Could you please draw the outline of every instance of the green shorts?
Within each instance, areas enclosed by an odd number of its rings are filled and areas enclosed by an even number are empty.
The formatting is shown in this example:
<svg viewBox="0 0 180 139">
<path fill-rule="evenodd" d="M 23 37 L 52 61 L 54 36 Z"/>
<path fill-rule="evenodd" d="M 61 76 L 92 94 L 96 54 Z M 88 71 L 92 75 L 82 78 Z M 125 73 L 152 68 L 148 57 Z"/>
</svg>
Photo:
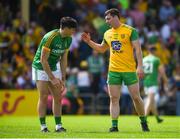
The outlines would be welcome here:
<svg viewBox="0 0 180 139">
<path fill-rule="evenodd" d="M 121 85 L 122 83 L 123 81 L 125 85 L 130 85 L 134 84 L 138 82 L 138 78 L 136 72 L 114 72 L 110 71 L 109 73 L 108 71 L 108 76 L 107 83 L 110 85 Z"/>
</svg>

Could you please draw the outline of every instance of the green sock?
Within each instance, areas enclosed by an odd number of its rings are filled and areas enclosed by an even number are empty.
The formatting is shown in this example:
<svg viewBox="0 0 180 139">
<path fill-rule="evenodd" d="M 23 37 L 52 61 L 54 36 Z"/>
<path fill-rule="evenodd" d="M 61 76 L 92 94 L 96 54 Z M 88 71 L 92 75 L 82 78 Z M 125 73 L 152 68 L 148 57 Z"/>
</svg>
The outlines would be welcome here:
<svg viewBox="0 0 180 139">
<path fill-rule="evenodd" d="M 42 125 L 46 125 L 45 118 L 46 117 L 40 117 L 39 119 L 40 121 L 41 126 Z"/>
<path fill-rule="evenodd" d="M 141 123 L 146 123 L 147 121 L 147 117 L 145 116 L 141 116 L 139 117 L 141 121 Z"/>
<path fill-rule="evenodd" d="M 61 117 L 59 116 L 60 117 L 55 117 L 55 121 L 56 125 L 62 124 L 61 121 Z"/>
<path fill-rule="evenodd" d="M 118 120 L 116 119 L 112 119 L 112 127 L 117 127 L 118 125 Z"/>
<path fill-rule="evenodd" d="M 160 120 L 160 117 L 158 116 L 155 117 L 157 118 L 155 119 Z"/>
</svg>

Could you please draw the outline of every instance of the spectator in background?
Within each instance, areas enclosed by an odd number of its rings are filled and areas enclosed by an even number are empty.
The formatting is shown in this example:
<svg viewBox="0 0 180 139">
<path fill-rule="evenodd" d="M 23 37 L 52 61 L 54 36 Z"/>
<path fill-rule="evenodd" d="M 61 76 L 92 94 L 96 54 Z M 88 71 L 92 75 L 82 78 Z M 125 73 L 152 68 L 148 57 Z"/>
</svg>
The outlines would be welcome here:
<svg viewBox="0 0 180 139">
<path fill-rule="evenodd" d="M 144 12 L 142 13 L 146 13 L 148 8 L 148 1 L 146 0 L 138 0 L 138 3 L 137 1 L 139 11 Z"/>
<path fill-rule="evenodd" d="M 101 100 L 95 103 L 100 104 L 101 104 L 102 107 L 101 108 L 100 113 L 103 114 L 108 114 L 109 100 L 108 88 L 107 83 L 107 71 L 103 71 L 101 74 L 100 85 L 100 93 L 96 96 L 102 99 L 99 99 Z"/>
<path fill-rule="evenodd" d="M 82 93 L 90 93 L 91 91 L 91 85 L 90 76 L 88 70 L 88 65 L 86 61 L 81 61 L 80 65 L 80 69 L 78 73 L 77 74 L 77 82 L 78 88 L 81 94 Z"/>
<path fill-rule="evenodd" d="M 160 34 L 162 38 L 163 42 L 167 42 L 170 37 L 171 33 L 170 26 L 166 23 L 164 24 L 163 24 L 162 28 L 161 26 Z"/>
<path fill-rule="evenodd" d="M 65 85 L 66 76 L 67 60 L 68 50 L 72 41 L 71 37 L 77 27 L 77 23 L 76 20 L 70 17 L 63 17 L 60 21 L 60 28 L 58 29 L 53 30 L 47 33 L 43 38 L 38 48 L 32 64 L 32 79 L 36 81 L 37 88 L 39 92 L 38 111 L 41 128 L 42 133 L 43 132 L 49 132 L 48 128 L 47 127 L 45 119 L 48 95 L 49 91 L 52 93 L 53 99 L 53 111 L 56 125 L 55 130 L 57 132 L 64 132 L 67 130 L 66 129 L 62 127 L 61 116 L 61 105 L 60 101 L 61 97 L 61 93 L 63 92 Z M 57 63 L 60 62 L 60 71 L 57 67 Z"/>
<path fill-rule="evenodd" d="M 178 30 L 178 21 L 177 21 L 175 16 L 169 16 L 168 19 L 168 24 L 170 28 L 171 31 L 176 31 L 177 28 Z M 177 15 L 177 19 L 180 18 L 180 14 L 179 17 Z M 180 27 L 179 26 L 179 28 L 180 28 Z"/>
<path fill-rule="evenodd" d="M 73 37 L 71 45 L 69 51 L 68 59 L 69 67 L 71 68 L 78 67 L 79 63 L 79 53 L 78 48 L 79 50 L 79 44 L 81 40 L 81 34 L 80 30 L 74 34 L 73 33 Z"/>
<path fill-rule="evenodd" d="M 68 76 L 67 81 L 67 92 L 65 96 L 70 102 L 70 110 L 68 114 L 82 114 L 83 112 L 83 102 L 79 96 L 79 91 L 77 81 L 78 68 L 75 67 L 71 69 Z"/>
<path fill-rule="evenodd" d="M 103 16 L 105 11 L 107 10 L 107 6 L 105 2 L 101 2 L 98 0 L 94 0 L 93 9 L 93 10 L 95 13 L 99 13 L 101 17 L 102 16 Z"/>
<path fill-rule="evenodd" d="M 174 72 L 173 73 L 173 77 L 172 84 L 173 82 L 172 87 L 172 91 L 173 95 L 176 99 L 176 115 L 180 116 L 180 61 L 176 66 Z"/>
<path fill-rule="evenodd" d="M 152 44 L 157 43 L 158 40 L 160 35 L 155 24 L 151 24 L 150 26 L 150 30 L 148 31 L 147 36 L 148 43 L 154 43 Z"/>
<path fill-rule="evenodd" d="M 159 16 L 161 21 L 163 22 L 167 21 L 168 17 L 176 15 L 175 14 L 175 10 L 173 6 L 172 5 L 171 1 L 169 0 L 163 0 L 162 4 L 159 11 Z"/>
<path fill-rule="evenodd" d="M 68 113 L 69 114 L 83 114 L 83 101 L 79 96 L 79 92 L 77 86 L 76 86 L 73 84 L 70 85 L 66 88 L 68 89 L 66 94 L 65 97 L 66 98 L 69 100 L 70 104 L 70 109 Z"/>
<path fill-rule="evenodd" d="M 98 54 L 99 53 L 95 50 L 93 50 L 92 55 L 88 57 L 87 61 L 88 63 L 88 70 L 90 74 L 91 83 L 91 87 L 94 94 L 95 95 L 97 95 L 99 92 L 99 86 L 101 74 L 102 70 L 103 72 L 104 64 L 104 60 L 102 56 Z"/>
<path fill-rule="evenodd" d="M 138 3 L 136 3 L 132 6 L 134 7 L 130 10 L 129 11 L 129 16 L 133 19 L 134 25 L 134 26 L 138 28 L 138 27 L 142 27 L 144 25 L 145 21 L 145 16 L 143 12 L 138 9 Z"/>
</svg>

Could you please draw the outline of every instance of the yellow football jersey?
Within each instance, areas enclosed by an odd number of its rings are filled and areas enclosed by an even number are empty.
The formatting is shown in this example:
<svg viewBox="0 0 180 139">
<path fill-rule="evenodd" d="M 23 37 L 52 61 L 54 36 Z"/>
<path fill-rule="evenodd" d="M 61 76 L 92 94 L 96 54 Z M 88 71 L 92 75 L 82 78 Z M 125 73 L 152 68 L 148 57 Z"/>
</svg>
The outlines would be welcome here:
<svg viewBox="0 0 180 139">
<path fill-rule="evenodd" d="M 109 71 L 120 72 L 135 72 L 136 70 L 136 63 L 134 58 L 133 49 L 131 42 L 131 41 L 139 39 L 138 38 L 138 34 L 136 30 L 132 27 L 125 24 L 121 24 L 119 28 L 115 29 L 112 28 L 106 31 L 104 35 L 103 43 L 107 43 L 110 48 L 110 56 L 109 67 Z"/>
</svg>

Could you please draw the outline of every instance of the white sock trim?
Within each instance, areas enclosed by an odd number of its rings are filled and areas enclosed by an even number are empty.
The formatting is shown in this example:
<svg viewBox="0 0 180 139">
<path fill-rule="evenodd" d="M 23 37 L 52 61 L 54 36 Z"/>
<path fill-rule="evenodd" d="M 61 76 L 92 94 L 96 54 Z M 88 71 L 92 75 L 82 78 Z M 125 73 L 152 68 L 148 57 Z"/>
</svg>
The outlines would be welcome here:
<svg viewBox="0 0 180 139">
<path fill-rule="evenodd" d="M 41 126 L 41 130 L 44 130 L 42 129 L 47 128 L 46 124 L 42 124 Z"/>
<path fill-rule="evenodd" d="M 56 125 L 55 129 L 56 127 L 56 131 L 57 130 L 63 126 L 61 124 L 57 124 L 59 125 Z"/>
</svg>

